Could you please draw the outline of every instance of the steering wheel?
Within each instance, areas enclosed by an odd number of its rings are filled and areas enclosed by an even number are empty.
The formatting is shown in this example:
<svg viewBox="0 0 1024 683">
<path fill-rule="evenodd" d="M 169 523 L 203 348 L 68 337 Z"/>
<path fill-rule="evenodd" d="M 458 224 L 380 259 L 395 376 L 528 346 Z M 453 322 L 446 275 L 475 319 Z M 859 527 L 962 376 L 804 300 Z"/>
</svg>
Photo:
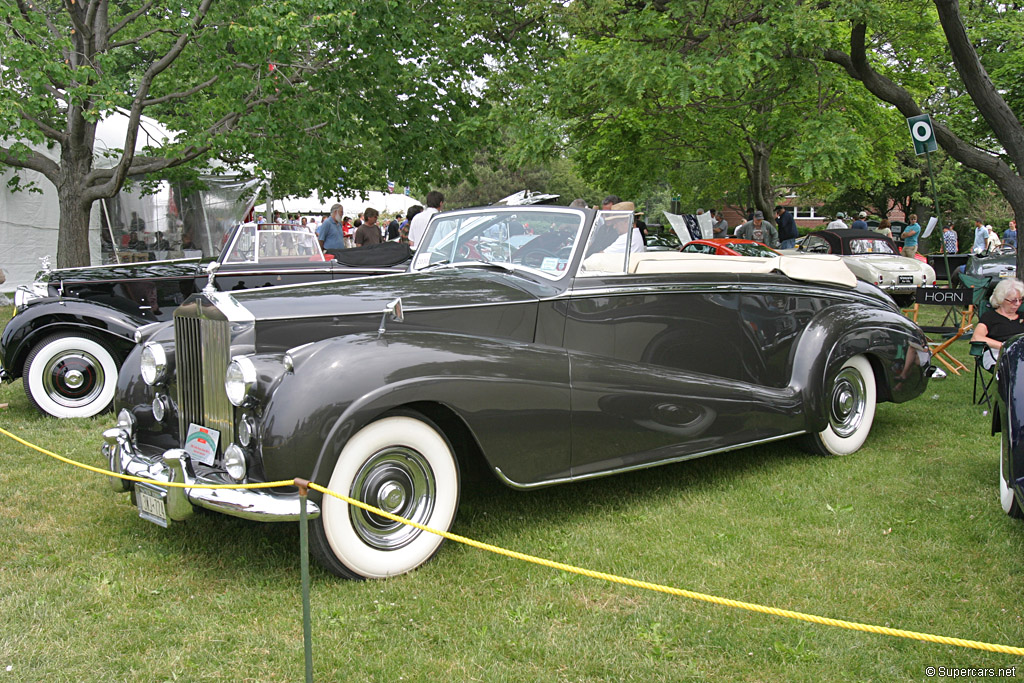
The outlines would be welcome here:
<svg viewBox="0 0 1024 683">
<path fill-rule="evenodd" d="M 558 255 L 544 249 L 538 248 L 534 248 L 519 257 L 519 260 L 522 265 L 539 268 L 542 264 L 544 258 L 548 257 L 557 259 Z"/>
</svg>

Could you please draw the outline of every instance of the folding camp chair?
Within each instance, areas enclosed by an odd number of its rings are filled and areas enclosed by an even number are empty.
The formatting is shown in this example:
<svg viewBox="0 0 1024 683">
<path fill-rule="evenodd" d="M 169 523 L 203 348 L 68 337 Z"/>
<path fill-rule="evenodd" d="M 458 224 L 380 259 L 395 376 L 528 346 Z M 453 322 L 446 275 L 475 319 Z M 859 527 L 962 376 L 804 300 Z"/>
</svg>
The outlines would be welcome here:
<svg viewBox="0 0 1024 683">
<path fill-rule="evenodd" d="M 990 411 L 992 405 L 992 391 L 991 386 L 995 378 L 994 368 L 986 369 L 983 364 L 983 358 L 989 346 L 983 341 L 971 341 L 970 346 L 970 354 L 975 358 L 974 379 L 974 388 L 971 400 L 976 404 L 985 404 Z M 980 399 L 979 396 L 979 386 L 980 388 Z"/>
<path fill-rule="evenodd" d="M 949 348 L 953 342 L 964 337 L 973 330 L 973 322 L 975 314 L 979 315 L 990 307 L 988 298 L 992 284 L 992 279 L 961 275 L 960 281 L 964 288 L 972 290 L 971 303 L 965 308 L 958 311 L 960 319 L 958 327 L 949 333 L 949 328 L 939 327 L 921 327 L 928 334 L 940 333 L 944 335 L 942 342 L 929 339 L 929 345 L 935 358 L 945 365 L 953 373 L 959 375 L 961 370 L 966 371 L 967 367 L 950 353 Z"/>
</svg>

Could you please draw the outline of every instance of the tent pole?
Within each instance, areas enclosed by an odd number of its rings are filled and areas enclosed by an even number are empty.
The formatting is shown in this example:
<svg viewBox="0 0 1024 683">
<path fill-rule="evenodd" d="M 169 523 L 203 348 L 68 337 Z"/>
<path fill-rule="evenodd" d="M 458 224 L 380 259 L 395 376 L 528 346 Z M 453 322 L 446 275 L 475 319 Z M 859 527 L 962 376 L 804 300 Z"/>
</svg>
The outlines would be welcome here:
<svg viewBox="0 0 1024 683">
<path fill-rule="evenodd" d="M 106 203 L 106 199 L 101 199 L 100 202 L 103 213 L 106 219 L 108 233 L 110 234 L 111 240 L 111 247 L 114 253 L 115 259 L 119 265 L 121 262 L 118 249 L 116 244 Z M 102 253 L 102 246 L 101 251 Z"/>
</svg>

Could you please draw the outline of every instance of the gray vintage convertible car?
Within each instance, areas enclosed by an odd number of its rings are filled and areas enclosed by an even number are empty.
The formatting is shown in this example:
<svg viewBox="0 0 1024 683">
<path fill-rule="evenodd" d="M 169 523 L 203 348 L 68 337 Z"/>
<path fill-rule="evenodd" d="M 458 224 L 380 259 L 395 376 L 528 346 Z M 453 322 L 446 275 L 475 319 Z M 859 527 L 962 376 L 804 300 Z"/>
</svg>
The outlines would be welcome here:
<svg viewBox="0 0 1024 683">
<path fill-rule="evenodd" d="M 208 289 L 177 308 L 172 326 L 149 328 L 125 364 L 116 395 L 117 426 L 104 432 L 104 453 L 114 471 L 185 484 L 263 482 L 305 478 L 383 510 L 444 531 L 453 524 L 466 464 L 481 464 L 511 488 L 528 489 L 612 474 L 794 437 L 820 454 L 849 454 L 867 439 L 878 401 L 906 402 L 924 391 L 931 362 L 924 336 L 877 287 L 857 280 L 836 256 L 758 258 L 665 252 L 631 253 L 631 213 L 530 206 L 470 209 L 436 214 L 407 274 L 231 293 Z M 313 493 L 311 543 L 316 558 L 332 573 L 351 578 L 383 577 L 408 572 L 434 556 L 442 538 Z M 189 518 L 195 506 L 260 521 L 288 521 L 300 516 L 297 489 L 216 490 L 111 481 L 117 490 L 130 491 L 142 517 L 162 525 Z"/>
</svg>

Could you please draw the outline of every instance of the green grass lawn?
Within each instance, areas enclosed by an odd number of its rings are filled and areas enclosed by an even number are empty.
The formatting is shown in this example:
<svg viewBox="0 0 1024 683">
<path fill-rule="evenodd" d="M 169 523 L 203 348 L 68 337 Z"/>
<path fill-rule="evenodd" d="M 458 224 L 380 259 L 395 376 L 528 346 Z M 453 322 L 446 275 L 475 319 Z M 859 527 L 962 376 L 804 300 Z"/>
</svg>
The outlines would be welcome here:
<svg viewBox="0 0 1024 683">
<path fill-rule="evenodd" d="M 881 404 L 869 442 L 854 456 L 830 459 L 805 454 L 791 441 L 579 484 L 523 493 L 485 482 L 465 491 L 453 532 L 500 546 L 596 570 L 741 600 L 837 618 L 1010 645 L 1024 645 L 1024 525 L 1003 515 L 997 500 L 998 439 L 989 435 L 990 419 L 971 403 L 971 374 L 932 382 L 924 396 L 906 405 Z M 566 574 L 447 542 L 434 560 L 410 575 L 384 581 L 345 582 L 312 567 L 315 679 L 323 681 L 673 681 L 715 678 L 732 681 L 923 680 L 928 667 L 1016 667 L 1024 675 L 1024 658 L 843 630 L 712 605 Z M 166 530 L 140 519 L 126 496 L 115 494 L 102 477 L 54 461 L 0 435 L 0 681 L 293 681 L 303 679 L 302 618 L 297 525 L 265 525 L 206 513 Z M 52 420 L 32 411 L 19 382 L 0 387 L 0 425 L 35 444 L 99 467 L 101 432 L 114 421 L 110 415 L 87 420 Z M 956 343 L 954 353 L 968 362 L 966 341 Z"/>
</svg>

